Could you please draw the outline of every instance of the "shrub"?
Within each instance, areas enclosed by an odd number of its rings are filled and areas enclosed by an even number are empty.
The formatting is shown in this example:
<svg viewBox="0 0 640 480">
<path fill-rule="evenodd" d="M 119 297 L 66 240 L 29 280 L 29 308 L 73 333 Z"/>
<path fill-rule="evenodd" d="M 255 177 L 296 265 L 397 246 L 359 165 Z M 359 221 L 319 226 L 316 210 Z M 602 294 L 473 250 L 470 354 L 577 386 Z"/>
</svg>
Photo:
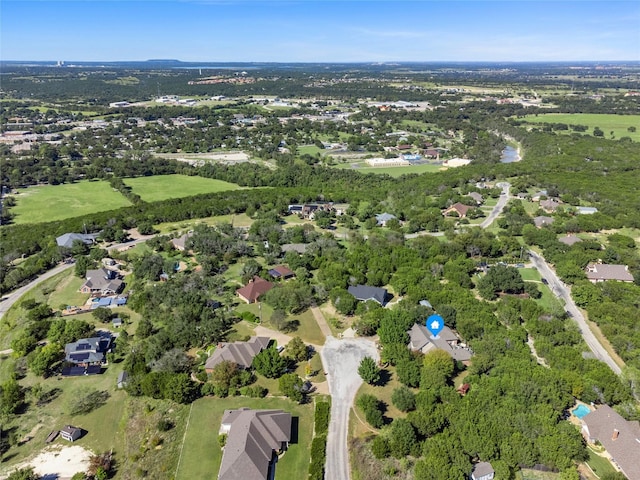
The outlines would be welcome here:
<svg viewBox="0 0 640 480">
<path fill-rule="evenodd" d="M 407 412 L 415 409 L 416 402 L 414 393 L 410 389 L 405 386 L 402 386 L 397 388 L 393 391 L 391 399 L 393 403 L 399 410 L 403 412 Z"/>
<path fill-rule="evenodd" d="M 375 396 L 368 394 L 362 394 L 357 400 L 357 406 L 364 412 L 366 421 L 376 428 L 380 428 L 384 425 L 384 420 L 381 408 L 380 401 Z"/>
<path fill-rule="evenodd" d="M 308 476 L 308 480 L 324 480 L 324 468 L 326 457 L 326 434 L 321 436 L 317 436 L 312 440 L 310 452 L 310 462 Z"/>
<path fill-rule="evenodd" d="M 162 432 L 165 432 L 171 430 L 174 426 L 174 425 L 170 420 L 166 419 L 162 419 L 158 421 L 157 425 L 157 429 Z"/>
<path fill-rule="evenodd" d="M 330 412 L 330 404 L 327 402 L 317 402 L 315 409 L 315 434 L 318 436 L 327 433 L 329 424 Z"/>
</svg>

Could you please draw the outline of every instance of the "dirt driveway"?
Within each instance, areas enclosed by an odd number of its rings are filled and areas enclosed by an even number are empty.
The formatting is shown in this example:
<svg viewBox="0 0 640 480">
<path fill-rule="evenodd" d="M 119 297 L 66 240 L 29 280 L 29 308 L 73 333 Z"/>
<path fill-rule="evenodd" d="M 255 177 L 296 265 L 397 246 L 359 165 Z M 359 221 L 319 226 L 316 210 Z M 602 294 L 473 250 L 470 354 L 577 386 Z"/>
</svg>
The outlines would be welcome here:
<svg viewBox="0 0 640 480">
<path fill-rule="evenodd" d="M 345 339 L 339 340 L 329 335 L 321 352 L 323 364 L 326 370 L 327 378 L 332 399 L 331 414 L 327 444 L 327 457 L 325 478 L 333 480 L 350 480 L 349 455 L 347 441 L 349 413 L 354 401 L 355 396 L 362 382 L 357 370 L 361 360 L 368 355 L 377 361 L 379 357 L 374 341 L 361 338 Z"/>
</svg>

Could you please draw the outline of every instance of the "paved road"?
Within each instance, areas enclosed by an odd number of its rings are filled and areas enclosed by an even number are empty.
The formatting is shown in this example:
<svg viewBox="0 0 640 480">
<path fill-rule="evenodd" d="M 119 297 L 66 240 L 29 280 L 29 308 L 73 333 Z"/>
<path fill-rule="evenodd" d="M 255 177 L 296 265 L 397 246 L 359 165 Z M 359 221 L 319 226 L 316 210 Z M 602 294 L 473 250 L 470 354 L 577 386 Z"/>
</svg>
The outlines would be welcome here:
<svg viewBox="0 0 640 480">
<path fill-rule="evenodd" d="M 325 478 L 333 480 L 350 480 L 349 450 L 347 442 L 349 418 L 349 414 L 357 392 L 362 382 L 357 372 L 360 361 L 367 356 L 372 357 L 377 361 L 379 357 L 374 342 L 363 338 L 337 340 L 329 335 L 321 353 L 322 360 L 327 376 L 331 398 L 331 415 L 327 443 L 327 456 L 325 468 Z"/>
<path fill-rule="evenodd" d="M 509 191 L 510 193 L 510 183 L 502 182 L 496 185 L 503 188 L 502 193 L 498 200 L 496 205 L 490 214 L 479 226 L 484 229 L 491 225 L 496 218 L 501 214 L 504 208 L 508 202 L 510 198 Z"/>
<path fill-rule="evenodd" d="M 572 318 L 578 325 L 583 338 L 587 345 L 593 353 L 595 357 L 604 362 L 617 374 L 621 375 L 621 369 L 594 335 L 572 298 L 569 289 L 558 277 L 555 272 L 545 260 L 539 255 L 532 251 L 529 251 L 530 259 L 535 267 L 547 281 L 550 288 L 555 296 L 565 301 L 565 310 L 570 313 Z"/>
<path fill-rule="evenodd" d="M 35 287 L 46 280 L 74 266 L 74 264 L 61 264 L 42 274 L 27 284 L 11 292 L 0 299 L 0 320 L 4 316 L 7 311 L 28 291 Z M 132 246 L 145 241 L 153 236 L 146 236 L 129 242 L 112 245 L 108 250 L 110 251 L 119 249 L 128 246 Z"/>
</svg>

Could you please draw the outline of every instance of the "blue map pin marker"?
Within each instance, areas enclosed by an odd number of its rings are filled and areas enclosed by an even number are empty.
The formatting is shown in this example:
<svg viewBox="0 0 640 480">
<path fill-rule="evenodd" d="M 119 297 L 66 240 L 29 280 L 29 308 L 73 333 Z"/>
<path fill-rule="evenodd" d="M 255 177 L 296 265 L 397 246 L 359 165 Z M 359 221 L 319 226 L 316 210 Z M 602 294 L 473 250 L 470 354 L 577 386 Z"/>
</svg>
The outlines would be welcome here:
<svg viewBox="0 0 640 480">
<path fill-rule="evenodd" d="M 429 316 L 426 322 L 426 327 L 432 335 L 433 338 L 437 338 L 439 333 L 441 332 L 444 327 L 444 319 L 440 315 L 434 314 Z"/>
</svg>

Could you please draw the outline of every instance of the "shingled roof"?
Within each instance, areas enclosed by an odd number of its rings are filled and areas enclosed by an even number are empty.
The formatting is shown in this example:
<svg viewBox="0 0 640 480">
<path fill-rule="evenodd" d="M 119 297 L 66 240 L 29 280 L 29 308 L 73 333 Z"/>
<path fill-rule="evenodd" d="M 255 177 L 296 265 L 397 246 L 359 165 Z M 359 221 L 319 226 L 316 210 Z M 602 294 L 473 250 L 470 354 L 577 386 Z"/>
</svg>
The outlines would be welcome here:
<svg viewBox="0 0 640 480">
<path fill-rule="evenodd" d="M 456 335 L 450 328 L 445 326 L 435 339 L 424 325 L 414 324 L 408 332 L 410 339 L 409 346 L 411 350 L 417 351 L 419 350 L 425 352 L 430 350 L 434 347 L 445 351 L 454 359 L 460 361 L 466 361 L 471 359 L 472 354 L 469 349 L 458 346 L 459 339 Z"/>
<path fill-rule="evenodd" d="M 372 300 L 382 305 L 384 305 L 386 301 L 387 294 L 387 290 L 383 288 L 369 286 L 363 285 L 359 285 L 355 286 L 348 286 L 348 292 L 355 297 L 358 301 L 365 301 Z"/>
<path fill-rule="evenodd" d="M 228 435 L 218 476 L 218 480 L 267 480 L 271 466 L 274 453 L 285 448 L 291 437 L 291 415 L 281 410 L 251 410 L 246 408 L 235 410 L 226 410 L 223 415 L 220 433 L 227 433 Z"/>
<path fill-rule="evenodd" d="M 254 303 L 259 297 L 273 288 L 274 284 L 270 282 L 265 280 L 258 276 L 254 276 L 254 278 L 246 285 L 236 290 L 236 293 L 244 300 L 248 303 Z"/>
<path fill-rule="evenodd" d="M 270 337 L 259 337 L 255 336 L 250 338 L 248 342 L 237 342 L 229 343 L 225 342 L 221 343 L 207 360 L 204 367 L 207 371 L 212 370 L 215 366 L 224 361 L 230 361 L 236 364 L 241 368 L 248 369 L 251 365 L 254 357 L 269 345 L 270 341 Z"/>
<path fill-rule="evenodd" d="M 631 422 L 624 419 L 608 405 L 603 405 L 583 417 L 583 430 L 591 442 L 598 441 L 602 444 L 614 461 L 629 480 L 640 480 L 640 435 L 640 425 L 638 421 Z"/>
<path fill-rule="evenodd" d="M 634 278 L 628 270 L 628 266 L 624 265 L 618 265 L 598 263 L 592 263 L 586 266 L 586 276 L 590 281 L 595 282 L 610 280 L 614 280 L 626 282 L 633 282 Z"/>
</svg>

